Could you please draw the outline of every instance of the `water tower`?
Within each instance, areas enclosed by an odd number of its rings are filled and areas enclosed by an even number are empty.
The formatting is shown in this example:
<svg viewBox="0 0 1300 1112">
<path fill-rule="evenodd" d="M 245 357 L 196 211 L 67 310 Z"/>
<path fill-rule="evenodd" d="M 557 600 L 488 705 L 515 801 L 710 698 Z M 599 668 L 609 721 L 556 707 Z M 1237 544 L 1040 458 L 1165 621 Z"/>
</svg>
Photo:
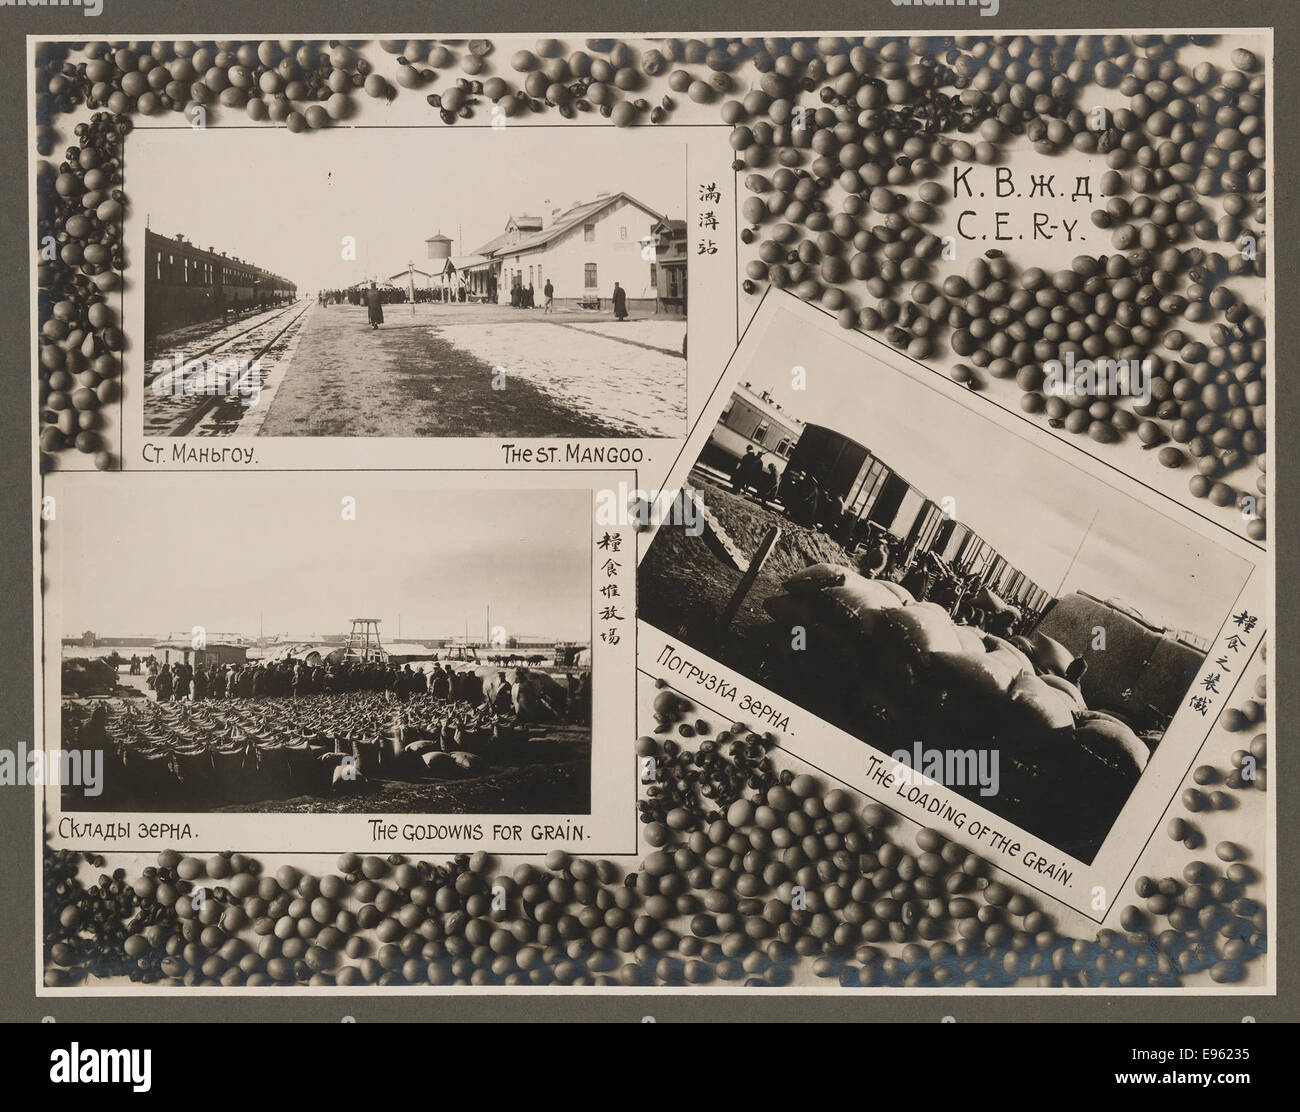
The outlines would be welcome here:
<svg viewBox="0 0 1300 1112">
<path fill-rule="evenodd" d="M 428 258 L 432 260 L 445 260 L 451 256 L 452 240 L 439 232 L 425 240 L 428 251 Z"/>
<path fill-rule="evenodd" d="M 387 658 L 380 642 L 379 620 L 372 618 L 353 618 L 351 631 L 346 643 L 346 655 L 368 661 L 373 659 L 382 661 Z"/>
</svg>

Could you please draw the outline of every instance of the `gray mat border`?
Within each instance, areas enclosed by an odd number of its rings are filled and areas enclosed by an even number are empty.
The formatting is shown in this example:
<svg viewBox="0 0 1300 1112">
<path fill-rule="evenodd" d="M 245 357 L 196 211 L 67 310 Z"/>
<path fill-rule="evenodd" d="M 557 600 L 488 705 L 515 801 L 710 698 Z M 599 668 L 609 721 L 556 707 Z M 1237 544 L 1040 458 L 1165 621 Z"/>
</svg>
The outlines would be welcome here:
<svg viewBox="0 0 1300 1112">
<path fill-rule="evenodd" d="M 659 0 L 629 17 L 629 6 L 569 0 L 565 3 L 441 0 L 433 14 L 426 2 L 325 0 L 270 6 L 263 0 L 230 0 L 196 9 L 150 0 L 103 0 L 103 15 L 92 20 L 76 8 L 0 7 L 0 129 L 12 154 L 26 147 L 26 35 L 57 34 L 121 38 L 182 37 L 224 27 L 274 37 L 317 29 L 370 34 L 387 27 L 434 36 L 459 32 L 505 33 L 692 32 L 868 29 L 971 30 L 990 34 L 1019 29 L 1274 27 L 1276 58 L 1276 211 L 1289 213 L 1300 171 L 1300 145 L 1288 139 L 1288 122 L 1300 119 L 1300 89 L 1293 60 L 1300 52 L 1300 5 L 1291 0 L 1251 0 L 1227 7 L 1221 0 L 1093 0 L 1079 11 L 1054 0 L 1002 0 L 997 18 L 979 18 L 977 8 L 895 7 L 886 0 L 852 4 L 807 0 L 797 6 L 774 0 L 735 0 L 709 10 L 694 2 Z M 405 996 L 248 998 L 37 999 L 32 990 L 32 804 L 27 789 L 4 788 L 0 798 L 0 1021 L 139 1021 L 338 1022 L 347 1014 L 359 1022 L 624 1021 L 877 1022 L 1001 1021 L 1188 1022 L 1294 1021 L 1300 1019 L 1300 952 L 1286 929 L 1278 955 L 1278 996 L 1012 996 L 977 990 L 947 997 L 675 995 L 667 991 L 644 996 L 548 995 L 496 997 Z M 6 219 L 0 221 L 0 256 L 11 261 L 0 306 L 0 537 L 0 700 L 7 748 L 30 739 L 33 705 L 30 527 L 31 378 L 23 371 L 30 343 L 27 285 L 28 213 L 25 157 L 0 160 L 0 194 Z M 1270 541 L 1277 546 L 1279 598 L 1273 648 L 1278 681 L 1273 719 L 1294 722 L 1300 714 L 1296 647 L 1300 609 L 1289 604 L 1288 573 L 1299 565 L 1293 485 L 1300 392 L 1279 387 L 1273 425 L 1282 482 L 1270 495 Z M 1296 290 L 1295 222 L 1284 216 L 1269 253 L 1278 292 Z M 1290 926 L 1300 918 L 1300 878 L 1295 857 L 1279 854 L 1279 906 L 1273 914 Z M 1300 844 L 1300 812 L 1293 783 L 1278 802 L 1278 846 Z M 1280 298 L 1274 344 L 1281 353 L 1299 350 L 1300 317 Z M 1274 746 L 1270 785 L 1287 784 L 1292 766 L 1285 746 Z M 1292 363 L 1275 355 L 1273 366 Z"/>
</svg>

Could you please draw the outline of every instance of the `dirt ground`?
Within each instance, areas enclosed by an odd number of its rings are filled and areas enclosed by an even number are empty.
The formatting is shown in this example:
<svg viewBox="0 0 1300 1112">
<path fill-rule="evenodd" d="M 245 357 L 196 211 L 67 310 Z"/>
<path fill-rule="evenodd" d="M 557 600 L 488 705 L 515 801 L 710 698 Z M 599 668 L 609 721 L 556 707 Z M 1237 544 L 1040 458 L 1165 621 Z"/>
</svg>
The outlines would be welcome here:
<svg viewBox="0 0 1300 1112">
<path fill-rule="evenodd" d="M 657 533 L 638 570 L 638 616 L 667 633 L 703 647 L 717 641 L 717 621 L 743 575 L 702 537 L 689 536 L 683 528 L 664 526 Z M 782 580 L 813 564 L 826 561 L 852 567 L 854 561 L 840 545 L 823 534 L 797 524 L 747 498 L 739 497 L 717 484 L 693 478 L 705 506 L 716 517 L 746 559 L 754 553 L 772 524 L 781 528 L 781 537 L 742 605 L 731 628 L 731 664 L 744 672 L 741 660 L 748 661 L 748 633 L 772 621 L 762 605 L 767 598 L 783 593 Z"/>
<path fill-rule="evenodd" d="M 569 326 L 575 323 L 602 323 L 601 315 L 570 312 L 543 317 L 541 312 L 486 305 L 416 305 L 385 305 L 385 324 L 376 331 L 367 326 L 366 309 L 349 305 L 314 306 L 293 358 L 259 431 L 262 436 L 506 436 L 597 437 L 666 434 L 645 426 L 647 416 L 675 386 L 665 379 L 662 362 L 680 368 L 680 400 L 684 425 L 685 360 L 646 344 L 611 340 Z M 510 342 L 504 389 L 494 389 L 495 369 L 502 361 L 452 339 L 458 332 L 477 337 L 486 327 L 492 336 L 508 336 L 518 327 L 519 343 Z M 555 371 L 559 368 L 591 389 L 568 388 Z M 575 360 L 569 349 L 583 346 L 582 359 Z M 628 397 L 642 402 L 629 410 Z"/>
<path fill-rule="evenodd" d="M 255 802 L 216 808 L 216 812 L 378 814 L 499 814 L 578 815 L 590 813 L 590 757 L 557 764 L 528 765 L 494 771 L 485 777 L 455 781 L 415 781 L 374 779 L 368 782 L 368 791 L 338 796 L 304 796 Z"/>
</svg>

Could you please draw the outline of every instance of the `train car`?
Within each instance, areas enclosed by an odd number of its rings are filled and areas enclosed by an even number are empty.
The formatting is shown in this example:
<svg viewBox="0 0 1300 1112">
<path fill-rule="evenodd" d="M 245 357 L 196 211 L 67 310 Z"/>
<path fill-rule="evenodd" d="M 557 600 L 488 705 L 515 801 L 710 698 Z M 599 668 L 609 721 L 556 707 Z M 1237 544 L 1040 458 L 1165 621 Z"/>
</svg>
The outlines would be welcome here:
<svg viewBox="0 0 1300 1112">
<path fill-rule="evenodd" d="M 1068 651 L 1088 662 L 1080 686 L 1090 708 L 1116 712 L 1139 728 L 1164 728 L 1181 707 L 1183 697 L 1198 674 L 1210 642 L 1186 631 L 1163 628 L 1146 620 L 1140 613 L 1115 600 L 1104 600 L 1083 591 L 1076 591 L 1051 603 L 1039 621 L 1036 629 L 1064 645 Z M 1098 639 L 1097 630 L 1105 630 L 1105 641 Z"/>
<path fill-rule="evenodd" d="M 167 237 L 146 229 L 145 333 L 147 343 L 160 334 L 182 326 L 287 304 L 297 298 L 296 285 L 291 281 L 248 262 L 212 249 L 202 249 L 181 236 Z"/>
</svg>

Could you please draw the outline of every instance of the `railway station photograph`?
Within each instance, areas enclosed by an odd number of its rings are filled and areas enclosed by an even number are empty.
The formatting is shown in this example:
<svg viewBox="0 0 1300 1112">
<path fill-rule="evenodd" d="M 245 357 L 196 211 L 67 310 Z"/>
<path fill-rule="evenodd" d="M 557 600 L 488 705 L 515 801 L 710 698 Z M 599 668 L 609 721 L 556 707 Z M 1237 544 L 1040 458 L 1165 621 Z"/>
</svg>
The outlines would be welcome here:
<svg viewBox="0 0 1300 1112">
<path fill-rule="evenodd" d="M 702 511 L 703 529 L 661 526 L 639 568 L 640 615 L 645 621 L 885 754 L 920 751 L 997 753 L 1000 783 L 951 785 L 955 790 L 1082 861 L 1091 862 L 1175 717 L 1185 708 L 1210 648 L 1251 570 L 1246 561 L 900 371 L 852 350 L 834 336 L 779 325 L 779 314 L 721 405 L 686 482 Z"/>
<path fill-rule="evenodd" d="M 684 437 L 686 430 L 688 276 L 686 146 L 668 139 L 519 126 L 431 132 L 417 128 L 342 129 L 295 148 L 257 130 L 202 133 L 169 129 L 136 136 L 131 185 L 144 226 L 144 430 L 147 436 L 402 437 Z"/>
<path fill-rule="evenodd" d="M 47 640 L 47 661 L 57 656 L 62 745 L 92 755 L 103 773 L 97 794 L 63 787 L 64 808 L 104 812 L 203 813 L 586 815 L 591 811 L 592 611 L 591 500 L 585 489 L 340 489 L 336 482 L 220 482 L 170 476 L 155 494 L 167 498 L 168 513 L 122 488 L 76 485 L 61 489 L 50 549 L 63 564 L 63 589 L 49 601 L 63 628 Z M 90 554 L 97 549 L 113 553 L 115 590 L 99 589 Z"/>
</svg>

